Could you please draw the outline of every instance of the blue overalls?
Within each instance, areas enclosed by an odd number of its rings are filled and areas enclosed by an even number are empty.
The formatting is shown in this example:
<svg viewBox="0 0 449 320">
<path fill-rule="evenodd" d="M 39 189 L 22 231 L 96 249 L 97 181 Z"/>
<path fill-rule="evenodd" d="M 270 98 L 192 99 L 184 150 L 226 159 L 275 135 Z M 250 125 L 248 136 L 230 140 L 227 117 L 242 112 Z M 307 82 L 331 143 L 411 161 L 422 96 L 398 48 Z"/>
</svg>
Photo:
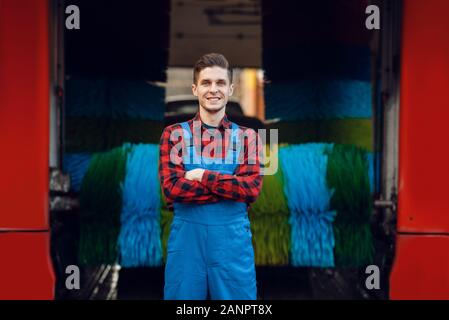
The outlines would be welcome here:
<svg viewBox="0 0 449 320">
<path fill-rule="evenodd" d="M 227 200 L 222 200 L 216 203 L 204 204 L 184 203 L 174 202 L 174 216 L 170 231 L 167 248 L 167 260 L 165 270 L 165 276 L 164 299 L 169 300 L 181 299 L 186 300 L 205 300 L 209 295 L 212 300 L 255 300 L 257 296 L 254 254 L 252 243 L 252 236 L 246 203 Z M 226 174 L 234 174 L 237 164 L 237 154 L 239 150 L 237 132 L 238 126 L 232 122 L 232 143 L 226 151 L 226 161 L 219 159 L 222 163 L 198 155 L 193 144 L 192 132 L 187 122 L 181 123 L 186 144 L 186 151 L 183 155 L 185 171 L 197 168 L 202 168 Z"/>
</svg>

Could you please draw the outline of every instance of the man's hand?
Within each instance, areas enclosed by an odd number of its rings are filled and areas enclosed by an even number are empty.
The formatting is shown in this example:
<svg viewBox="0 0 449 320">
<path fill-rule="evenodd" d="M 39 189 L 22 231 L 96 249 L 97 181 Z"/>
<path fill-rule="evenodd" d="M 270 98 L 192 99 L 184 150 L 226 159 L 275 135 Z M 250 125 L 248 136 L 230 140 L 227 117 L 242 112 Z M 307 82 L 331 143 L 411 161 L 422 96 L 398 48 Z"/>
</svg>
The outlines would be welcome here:
<svg viewBox="0 0 449 320">
<path fill-rule="evenodd" d="M 190 170 L 185 173 L 185 178 L 189 180 L 201 182 L 203 174 L 205 170 L 206 169 L 197 168 L 199 169 L 196 169 Z"/>
</svg>

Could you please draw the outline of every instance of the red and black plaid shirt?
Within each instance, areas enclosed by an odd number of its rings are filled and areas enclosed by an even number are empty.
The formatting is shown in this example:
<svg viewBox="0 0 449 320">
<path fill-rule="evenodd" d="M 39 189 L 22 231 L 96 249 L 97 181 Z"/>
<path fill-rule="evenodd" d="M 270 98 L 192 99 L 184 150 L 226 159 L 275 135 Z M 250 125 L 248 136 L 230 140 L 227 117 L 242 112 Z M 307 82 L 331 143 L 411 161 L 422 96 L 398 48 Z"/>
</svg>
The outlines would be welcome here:
<svg viewBox="0 0 449 320">
<path fill-rule="evenodd" d="M 251 139 L 257 139 L 257 135 L 249 135 L 250 138 L 244 140 L 244 160 L 242 164 L 238 164 L 234 175 L 220 173 L 208 170 L 204 171 L 201 182 L 188 180 L 184 177 L 186 171 L 182 162 L 180 164 L 176 164 L 170 161 L 170 153 L 172 148 L 180 145 L 178 142 L 170 141 L 171 134 L 174 130 L 182 128 L 180 124 L 175 124 L 165 128 L 160 139 L 160 147 L 159 176 L 163 192 L 166 198 L 168 207 L 172 207 L 173 202 L 194 203 L 210 203 L 225 199 L 241 202 L 251 203 L 256 200 L 262 186 L 262 175 L 260 175 L 260 159 L 256 156 L 254 161 L 248 161 L 248 155 L 257 155 L 257 141 L 251 141 Z M 219 130 L 223 137 L 225 129 L 231 129 L 231 123 L 225 115 L 217 128 L 212 130 Z M 208 135 L 203 135 L 204 131 L 209 129 L 201 122 L 201 135 L 202 139 L 201 146 L 201 150 L 210 143 L 213 143 Z M 187 122 L 193 133 L 193 121 L 200 121 L 199 112 L 195 117 Z M 225 157 L 226 143 L 223 138 L 223 152 L 222 157 Z M 240 130 L 244 131 L 248 128 L 238 126 Z M 181 151 L 175 149 L 176 154 Z M 194 141 L 195 145 L 200 142 Z"/>
</svg>

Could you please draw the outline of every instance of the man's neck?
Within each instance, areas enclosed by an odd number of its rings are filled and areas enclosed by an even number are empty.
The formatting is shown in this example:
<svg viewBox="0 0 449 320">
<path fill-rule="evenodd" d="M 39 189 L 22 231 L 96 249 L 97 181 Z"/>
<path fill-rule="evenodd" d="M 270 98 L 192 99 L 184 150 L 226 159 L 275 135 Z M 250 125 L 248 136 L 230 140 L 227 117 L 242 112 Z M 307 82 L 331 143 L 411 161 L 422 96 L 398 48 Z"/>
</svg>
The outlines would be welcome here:
<svg viewBox="0 0 449 320">
<path fill-rule="evenodd" d="M 225 114 L 225 108 L 224 108 L 219 111 L 215 113 L 211 113 L 204 109 L 200 107 L 199 110 L 201 121 L 206 124 L 213 127 L 218 127 Z"/>
</svg>

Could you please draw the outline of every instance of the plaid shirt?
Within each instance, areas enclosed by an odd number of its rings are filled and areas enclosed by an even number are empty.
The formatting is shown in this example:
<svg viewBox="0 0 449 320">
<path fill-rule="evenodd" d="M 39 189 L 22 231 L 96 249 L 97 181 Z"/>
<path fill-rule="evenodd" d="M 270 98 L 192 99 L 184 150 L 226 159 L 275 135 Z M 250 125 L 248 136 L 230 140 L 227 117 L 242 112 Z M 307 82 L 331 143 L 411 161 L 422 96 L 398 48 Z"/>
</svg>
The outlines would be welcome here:
<svg viewBox="0 0 449 320">
<path fill-rule="evenodd" d="M 260 159 L 256 156 L 252 164 L 248 164 L 248 155 L 257 155 L 256 151 L 257 145 L 252 139 L 256 139 L 257 136 L 252 135 L 249 139 L 244 139 L 244 160 L 242 164 L 238 164 L 234 175 L 205 170 L 201 181 L 192 181 L 185 178 L 185 171 L 183 163 L 177 164 L 170 161 L 170 155 L 172 148 L 182 145 L 178 143 L 170 140 L 170 136 L 173 131 L 181 128 L 181 124 L 175 124 L 165 128 L 162 134 L 160 141 L 159 176 L 163 192 L 166 198 L 168 207 L 172 208 L 173 202 L 192 203 L 202 204 L 215 202 L 225 199 L 241 202 L 251 203 L 256 200 L 262 186 L 262 177 L 260 174 Z M 218 129 L 224 138 L 224 129 L 231 129 L 231 123 L 225 115 L 221 121 Z M 201 144 L 202 149 L 210 143 L 215 142 L 209 138 L 205 139 L 204 131 L 208 128 L 201 122 L 201 135 L 202 139 Z M 202 121 L 201 120 L 198 112 L 194 118 L 187 121 L 193 133 L 193 121 Z M 223 138 L 222 156 L 224 159 L 227 142 Z M 178 155 L 180 151 L 179 148 L 174 150 Z M 243 127 L 239 127 L 244 132 L 247 128 Z M 194 140 L 196 146 L 199 142 Z M 212 152 L 210 156 L 214 156 Z"/>
</svg>

